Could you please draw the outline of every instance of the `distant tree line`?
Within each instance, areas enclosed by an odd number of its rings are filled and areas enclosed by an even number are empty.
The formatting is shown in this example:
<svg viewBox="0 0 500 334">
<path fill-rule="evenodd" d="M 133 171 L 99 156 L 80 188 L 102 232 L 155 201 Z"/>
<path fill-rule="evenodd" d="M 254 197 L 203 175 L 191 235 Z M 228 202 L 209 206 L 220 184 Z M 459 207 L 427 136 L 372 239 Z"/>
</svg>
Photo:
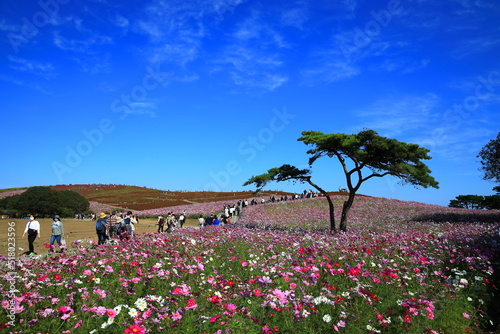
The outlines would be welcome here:
<svg viewBox="0 0 500 334">
<path fill-rule="evenodd" d="M 480 158 L 480 162 L 481 166 L 480 170 L 483 175 L 483 179 L 495 182 L 496 184 L 500 183 L 500 131 L 496 138 L 491 140 L 482 148 L 477 157 Z M 458 195 L 455 199 L 450 201 L 449 207 L 455 207 L 473 209 L 500 209 L 500 186 L 496 186 L 492 188 L 497 194 L 488 196 L 474 195 Z"/>
<path fill-rule="evenodd" d="M 472 209 L 489 209 L 487 210 L 496 209 L 500 209 L 500 186 L 492 188 L 497 191 L 497 194 L 488 196 L 474 195 L 459 195 L 454 200 L 450 200 L 449 207 L 461 208 Z"/>
<path fill-rule="evenodd" d="M 71 217 L 78 213 L 86 213 L 89 209 L 90 203 L 85 197 L 73 191 L 68 190 L 58 191 L 54 190 L 49 187 L 40 186 L 30 188 L 21 194 L 7 197 L 0 199 L 0 210 L 14 217 L 22 217 L 31 214 L 41 217 L 49 217 L 57 214 L 63 217 Z"/>
</svg>

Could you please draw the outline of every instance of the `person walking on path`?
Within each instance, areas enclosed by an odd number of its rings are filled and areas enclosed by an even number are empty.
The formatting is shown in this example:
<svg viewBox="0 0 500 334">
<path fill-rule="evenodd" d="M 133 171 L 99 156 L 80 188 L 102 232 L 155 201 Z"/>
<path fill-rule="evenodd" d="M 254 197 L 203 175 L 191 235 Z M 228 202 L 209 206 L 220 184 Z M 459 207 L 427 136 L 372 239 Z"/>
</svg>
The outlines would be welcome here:
<svg viewBox="0 0 500 334">
<path fill-rule="evenodd" d="M 33 215 L 30 215 L 30 220 L 27 224 L 23 234 L 21 238 L 24 238 L 25 234 L 28 233 L 28 242 L 29 250 L 24 254 L 29 255 L 35 255 L 34 248 L 34 242 L 37 237 L 37 236 L 41 236 L 40 231 L 40 223 L 36 220 L 35 219 Z"/>
<path fill-rule="evenodd" d="M 100 213 L 99 217 L 96 222 L 96 231 L 98 239 L 98 245 L 102 245 L 105 244 L 106 238 L 107 223 L 106 214 L 102 212 L 103 213 Z"/>
<path fill-rule="evenodd" d="M 130 211 L 128 211 L 126 216 L 122 222 L 122 224 L 124 224 L 129 236 L 132 237 L 134 236 L 135 227 L 134 226 L 137 222 L 135 218 L 132 216 L 132 212 Z"/>
<path fill-rule="evenodd" d="M 60 221 L 60 217 L 56 214 L 53 219 L 52 228 L 52 232 L 50 240 L 50 252 L 53 253 L 55 252 L 55 247 L 54 245 L 56 241 L 59 247 L 59 253 L 63 253 L 62 239 L 64 236 L 64 230 L 62 222 Z"/>
<path fill-rule="evenodd" d="M 164 231 L 165 220 L 163 216 L 159 215 L 161 216 L 158 216 L 158 228 L 157 233 L 163 233 Z"/>
<path fill-rule="evenodd" d="M 110 216 L 108 220 L 108 233 L 110 238 L 112 238 L 116 237 L 118 225 L 117 226 L 118 221 L 118 217 L 116 213 L 116 211 L 113 211 Z"/>
</svg>

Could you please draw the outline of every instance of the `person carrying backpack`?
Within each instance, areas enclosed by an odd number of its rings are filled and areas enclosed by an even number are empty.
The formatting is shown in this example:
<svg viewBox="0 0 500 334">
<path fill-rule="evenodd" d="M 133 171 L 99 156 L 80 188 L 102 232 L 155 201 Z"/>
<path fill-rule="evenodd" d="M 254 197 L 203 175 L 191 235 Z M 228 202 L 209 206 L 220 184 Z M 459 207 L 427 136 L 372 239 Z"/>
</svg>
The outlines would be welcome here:
<svg viewBox="0 0 500 334">
<path fill-rule="evenodd" d="M 107 223 L 106 214 L 102 212 L 103 213 L 100 213 L 99 217 L 96 222 L 96 231 L 98 239 L 98 245 L 104 245 L 107 238 L 106 237 Z"/>
</svg>

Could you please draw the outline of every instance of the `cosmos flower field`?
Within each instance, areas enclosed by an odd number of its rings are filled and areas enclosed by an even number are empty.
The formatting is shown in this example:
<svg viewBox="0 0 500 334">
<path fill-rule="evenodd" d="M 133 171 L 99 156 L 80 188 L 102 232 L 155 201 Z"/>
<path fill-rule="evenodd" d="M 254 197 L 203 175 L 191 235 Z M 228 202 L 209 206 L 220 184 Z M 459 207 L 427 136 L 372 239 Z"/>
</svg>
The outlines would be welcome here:
<svg viewBox="0 0 500 334">
<path fill-rule="evenodd" d="M 0 287 L 1 300 L 0 333 L 219 333 L 483 333 L 498 326 L 498 292 L 500 247 L 498 211 L 470 211 L 380 198 L 358 197 L 351 212 L 347 233 L 332 234 L 328 230 L 327 205 L 325 199 L 316 199 L 258 205 L 245 208 L 239 223 L 216 227 L 179 229 L 169 234 L 142 234 L 133 240 L 96 246 L 89 241 L 79 240 L 64 253 L 20 258 L 13 263 L 2 257 L 1 276 L 7 278 Z"/>
</svg>

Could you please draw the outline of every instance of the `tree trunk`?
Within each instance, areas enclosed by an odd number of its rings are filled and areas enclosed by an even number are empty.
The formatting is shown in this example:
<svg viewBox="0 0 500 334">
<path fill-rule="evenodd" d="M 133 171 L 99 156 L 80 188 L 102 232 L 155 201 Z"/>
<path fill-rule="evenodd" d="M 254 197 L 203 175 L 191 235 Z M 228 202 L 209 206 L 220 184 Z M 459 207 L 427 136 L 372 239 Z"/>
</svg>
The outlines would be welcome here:
<svg viewBox="0 0 500 334">
<path fill-rule="evenodd" d="M 332 201 L 329 195 L 328 194 L 324 195 L 326 196 L 328 203 L 329 207 L 330 225 L 330 230 L 334 232 L 336 232 L 335 220 L 334 211 L 334 206 Z"/>
<path fill-rule="evenodd" d="M 327 200 L 329 205 L 330 225 L 330 229 L 331 231 L 336 232 L 335 220 L 334 211 L 334 206 L 332 201 L 328 193 L 320 187 L 313 182 L 311 180 L 309 176 L 306 180 L 308 183 L 320 192 L 325 196 Z"/>
<path fill-rule="evenodd" d="M 349 211 L 353 203 L 355 195 L 352 191 L 349 194 L 348 200 L 343 203 L 343 206 L 341 215 L 341 219 L 339 229 L 340 231 L 345 232 L 347 231 L 347 219 Z"/>
</svg>

